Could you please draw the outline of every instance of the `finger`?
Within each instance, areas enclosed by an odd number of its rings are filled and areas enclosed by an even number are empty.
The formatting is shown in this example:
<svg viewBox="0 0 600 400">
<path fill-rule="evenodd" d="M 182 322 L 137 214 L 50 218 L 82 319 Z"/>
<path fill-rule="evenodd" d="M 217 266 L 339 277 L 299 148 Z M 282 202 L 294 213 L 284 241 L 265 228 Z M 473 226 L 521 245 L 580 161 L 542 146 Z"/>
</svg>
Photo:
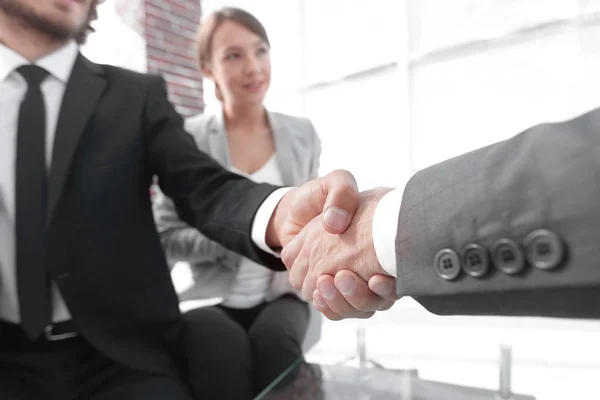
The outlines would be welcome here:
<svg viewBox="0 0 600 400">
<path fill-rule="evenodd" d="M 289 273 L 289 283 L 297 290 L 302 290 L 309 267 L 309 257 L 310 253 L 308 249 L 303 245 L 306 237 L 306 230 L 302 230 L 293 241 L 299 240 L 298 241 L 301 245 L 298 254 L 295 258 L 290 267 L 288 267 Z M 310 296 L 305 296 L 306 300 L 311 300 Z M 293 247 L 290 251 L 294 251 Z M 289 253 L 286 257 L 290 257 Z"/>
<path fill-rule="evenodd" d="M 303 297 L 310 301 L 312 301 L 312 294 L 316 289 L 317 291 L 317 278 L 311 274 L 307 274 L 305 278 L 304 279 L 301 290 Z"/>
<path fill-rule="evenodd" d="M 306 226 L 302 230 L 292 242 L 296 241 L 296 243 L 289 243 L 293 246 L 285 256 L 288 264 L 297 251 L 298 253 L 289 269 L 290 273 L 290 282 L 294 288 L 301 291 L 303 297 L 312 302 L 312 294 L 316 287 L 316 279 L 321 273 L 314 274 L 314 269 L 319 260 L 314 257 L 315 250 L 323 240 L 321 236 L 323 231 L 319 217 L 315 218 Z M 300 248 L 299 242 L 302 244 Z"/>
<path fill-rule="evenodd" d="M 289 217 L 290 221 L 299 227 L 303 227 L 316 217 L 323 214 L 323 225 L 325 229 L 334 234 L 343 233 L 349 225 L 358 205 L 358 188 L 353 175 L 346 171 L 337 170 L 322 178 L 311 180 L 300 187 L 295 194 Z"/>
<path fill-rule="evenodd" d="M 378 311 L 386 311 L 390 309 L 395 303 L 395 301 L 388 301 L 386 305 L 385 303 Z"/>
<path fill-rule="evenodd" d="M 318 310 L 327 318 L 333 321 L 338 321 L 343 319 L 342 317 L 331 310 L 321 295 L 318 290 L 315 290 L 312 295 L 313 299 L 313 303 L 314 307 Z"/>
<path fill-rule="evenodd" d="M 358 310 L 348 303 L 348 302 L 335 286 L 334 277 L 330 275 L 323 275 L 318 280 L 317 284 L 319 292 L 329 308 L 336 314 L 344 318 L 368 318 L 375 314 L 371 311 L 362 311 Z"/>
<path fill-rule="evenodd" d="M 369 289 L 381 297 L 391 301 L 395 301 L 401 297 L 396 295 L 396 291 L 397 279 L 388 275 L 376 274 L 371 277 L 368 282 Z"/>
<path fill-rule="evenodd" d="M 394 301 L 380 296 L 372 291 L 369 287 L 367 281 L 363 280 L 360 276 L 349 270 L 344 270 L 337 272 L 334 278 L 334 283 L 340 294 L 350 306 L 359 311 L 364 312 L 370 312 L 388 309 L 394 304 Z"/>
<path fill-rule="evenodd" d="M 299 234 L 294 237 L 281 251 L 281 259 L 284 264 L 288 270 L 290 270 L 298 257 L 303 247 L 305 241 L 306 233 L 306 229 L 302 229 Z"/>
</svg>

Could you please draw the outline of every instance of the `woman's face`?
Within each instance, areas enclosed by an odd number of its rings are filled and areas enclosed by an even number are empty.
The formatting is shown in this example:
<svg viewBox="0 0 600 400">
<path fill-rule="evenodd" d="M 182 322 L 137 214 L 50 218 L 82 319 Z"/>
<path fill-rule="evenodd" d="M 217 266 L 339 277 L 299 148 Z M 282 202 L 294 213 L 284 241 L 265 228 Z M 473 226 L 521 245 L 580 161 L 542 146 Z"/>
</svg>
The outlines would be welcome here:
<svg viewBox="0 0 600 400">
<path fill-rule="evenodd" d="M 225 102 L 237 105 L 250 105 L 262 103 L 270 84 L 271 74 L 271 66 L 268 46 L 260 37 L 241 25 L 231 21 L 225 21 L 215 31 L 212 40 L 212 53 L 210 66 L 205 71 L 206 75 L 218 85 Z"/>
</svg>

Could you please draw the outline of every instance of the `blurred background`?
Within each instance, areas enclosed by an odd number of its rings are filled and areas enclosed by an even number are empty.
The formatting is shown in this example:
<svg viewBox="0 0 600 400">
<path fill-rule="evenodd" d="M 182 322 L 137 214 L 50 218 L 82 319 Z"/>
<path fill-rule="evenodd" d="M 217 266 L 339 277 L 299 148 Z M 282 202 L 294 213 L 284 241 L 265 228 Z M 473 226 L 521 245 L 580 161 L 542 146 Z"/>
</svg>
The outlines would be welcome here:
<svg viewBox="0 0 600 400">
<path fill-rule="evenodd" d="M 194 0 L 108 0 L 100 7 L 96 30 L 82 50 L 91 60 L 161 74 L 169 81 L 169 96 L 183 115 L 194 115 L 217 105 L 211 81 L 203 80 L 197 70 L 194 41 L 200 17 L 222 6 L 239 6 L 251 12 L 264 24 L 272 44 L 273 79 L 266 104 L 271 110 L 310 117 L 322 140 L 321 175 L 340 167 L 354 172 L 362 190 L 375 186 L 402 186 L 415 171 L 451 157 L 509 137 L 539 122 L 562 120 L 600 106 L 600 0 Z M 306 357 L 320 363 L 336 363 L 355 355 L 357 327 L 365 328 L 367 356 L 388 368 L 417 368 L 422 378 L 484 388 L 498 387 L 497 361 L 500 344 L 513 346 L 513 389 L 541 400 L 600 399 L 600 343 L 600 321 L 489 317 L 438 317 L 430 314 L 410 299 L 403 299 L 388 311 L 366 321 L 323 322 L 318 342 Z M 183 272 L 175 277 L 182 286 L 189 277 Z"/>
</svg>

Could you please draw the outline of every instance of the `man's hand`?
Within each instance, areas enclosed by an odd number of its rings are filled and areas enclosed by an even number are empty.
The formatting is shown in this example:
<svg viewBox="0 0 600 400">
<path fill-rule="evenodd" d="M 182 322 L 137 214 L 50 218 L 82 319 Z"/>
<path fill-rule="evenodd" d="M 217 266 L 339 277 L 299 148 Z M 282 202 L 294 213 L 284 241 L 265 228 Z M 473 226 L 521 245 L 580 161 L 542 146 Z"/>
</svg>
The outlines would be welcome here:
<svg viewBox="0 0 600 400">
<path fill-rule="evenodd" d="M 353 271 L 353 275 L 362 279 L 360 287 L 365 288 L 368 280 L 375 275 L 385 273 L 378 260 L 375 251 L 372 238 L 372 221 L 374 212 L 379 199 L 390 189 L 379 189 L 361 193 L 359 197 L 359 205 L 350 225 L 345 233 L 334 235 L 325 231 L 319 218 L 313 219 L 284 249 L 282 253 L 282 260 L 290 272 L 290 282 L 296 289 L 301 290 L 304 297 L 312 302 L 314 293 L 318 288 L 317 283 L 320 277 L 327 274 L 331 278 L 324 278 L 324 285 L 338 273 L 343 270 Z M 363 310 L 373 305 L 375 309 L 381 309 L 382 305 L 374 303 L 371 299 L 365 298 L 371 295 L 376 296 L 371 290 L 365 290 L 365 294 L 354 297 L 353 302 Z M 342 317 L 351 316 L 341 310 Z M 353 289 L 341 291 L 351 293 Z M 320 293 L 328 298 L 327 293 Z"/>
<path fill-rule="evenodd" d="M 266 239 L 268 245 L 272 248 L 279 248 L 288 244 L 309 223 L 318 217 L 319 223 L 327 232 L 334 234 L 343 233 L 349 225 L 358 205 L 358 191 L 355 178 L 349 171 L 337 170 L 324 177 L 312 180 L 297 188 L 290 189 L 284 196 L 275 209 L 268 226 Z"/>
<path fill-rule="evenodd" d="M 376 311 L 388 310 L 398 298 L 396 294 L 396 279 L 388 275 L 377 274 L 370 278 L 368 283 L 352 271 L 342 270 L 334 276 L 324 275 L 319 278 L 317 282 L 318 289 L 313 292 L 313 305 L 330 320 L 341 320 L 347 318 L 369 318 L 374 315 Z"/>
</svg>

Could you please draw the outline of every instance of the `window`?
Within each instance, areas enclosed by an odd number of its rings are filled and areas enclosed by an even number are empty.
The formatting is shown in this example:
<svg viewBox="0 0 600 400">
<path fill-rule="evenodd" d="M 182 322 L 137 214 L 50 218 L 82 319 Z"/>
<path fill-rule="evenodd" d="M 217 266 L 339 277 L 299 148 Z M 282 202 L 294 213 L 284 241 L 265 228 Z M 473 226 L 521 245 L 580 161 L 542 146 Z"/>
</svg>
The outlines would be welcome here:
<svg viewBox="0 0 600 400">
<path fill-rule="evenodd" d="M 356 174 L 361 190 L 377 185 L 402 186 L 407 177 L 421 169 L 448 158 L 508 138 L 533 125 L 543 122 L 562 120 L 600 106 L 600 0 L 376 0 L 372 1 L 296 0 L 283 6 L 276 0 L 238 1 L 239 5 L 254 13 L 263 21 L 274 43 L 272 52 L 274 79 L 266 104 L 275 110 L 309 116 L 322 139 L 321 175 L 337 168 L 347 168 Z M 366 321 L 324 322 L 320 343 L 309 357 L 322 362 L 340 361 L 354 351 L 353 330 L 361 324 L 367 327 L 368 355 L 387 366 L 417 368 L 422 377 L 451 383 L 496 388 L 498 345 L 508 343 L 514 347 L 513 390 L 533 394 L 540 400 L 554 400 L 573 397 L 572 388 L 598 398 L 594 378 L 600 370 L 600 348 L 596 344 L 600 322 L 528 318 L 484 317 L 436 317 L 409 299 L 403 299 L 388 311 Z"/>
<path fill-rule="evenodd" d="M 141 72 L 147 72 L 146 53 L 146 45 L 144 37 L 132 27 L 135 21 L 129 20 L 125 21 L 116 10 L 117 5 L 122 4 L 123 0 L 107 0 L 98 7 L 98 20 L 92 23 L 97 32 L 90 36 L 81 49 L 82 54 L 94 62 L 113 65 Z M 131 5 L 138 2 L 130 0 L 128 18 L 135 18 L 137 12 Z"/>
<path fill-rule="evenodd" d="M 527 128 L 541 122 L 562 120 L 582 111 L 582 91 L 578 90 L 577 81 L 585 70 L 579 43 L 579 34 L 575 31 L 569 30 L 494 46 L 466 54 L 461 53 L 438 60 L 415 64 L 412 69 L 412 93 L 411 114 L 414 168 L 420 169 L 462 153 L 508 138 Z"/>
<path fill-rule="evenodd" d="M 395 0 L 371 0 L 367 2 L 363 0 L 304 0 L 304 22 L 305 39 L 304 44 L 306 74 L 305 81 L 307 85 L 334 80 L 353 73 L 397 61 L 400 52 L 399 39 L 404 36 L 403 29 L 404 2 Z"/>
<path fill-rule="evenodd" d="M 575 17 L 577 12 L 577 1 L 569 0 L 544 0 L 543 5 L 537 0 L 455 0 L 448 2 L 437 0 L 408 0 L 411 53 L 416 54 L 447 49 L 478 40 L 496 38 L 510 33 L 528 29 L 533 26 L 554 23 Z"/>
<path fill-rule="evenodd" d="M 564 120 L 598 106 L 598 62 L 600 25 L 597 18 L 598 1 L 552 0 L 544 3 L 543 7 L 533 0 L 523 1 L 475 1 L 461 0 L 452 4 L 433 0 L 419 1 L 409 2 L 411 43 L 410 70 L 410 109 L 412 165 L 414 171 L 451 157 L 510 137 L 529 127 L 542 122 Z"/>
<path fill-rule="evenodd" d="M 312 120 L 322 141 L 321 176 L 335 169 L 344 168 L 353 172 L 361 189 L 367 189 L 377 186 L 396 186 L 403 173 L 408 171 L 409 155 L 406 114 L 402 108 L 405 103 L 405 96 L 399 84 L 402 80 L 395 65 L 363 77 L 357 77 L 306 91 L 306 113 Z"/>
</svg>

